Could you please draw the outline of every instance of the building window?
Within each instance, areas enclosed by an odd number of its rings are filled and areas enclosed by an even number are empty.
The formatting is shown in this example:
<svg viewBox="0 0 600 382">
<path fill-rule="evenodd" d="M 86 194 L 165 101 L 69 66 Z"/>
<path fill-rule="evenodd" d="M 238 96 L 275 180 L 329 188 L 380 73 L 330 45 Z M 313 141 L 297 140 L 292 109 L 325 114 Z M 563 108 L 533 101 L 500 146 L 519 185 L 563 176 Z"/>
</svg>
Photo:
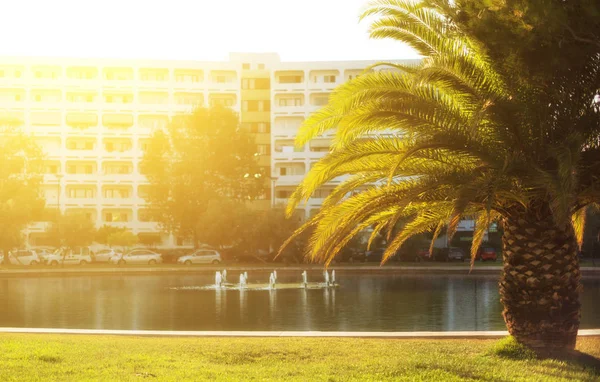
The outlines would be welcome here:
<svg viewBox="0 0 600 382">
<path fill-rule="evenodd" d="M 335 83 L 336 81 L 336 76 L 334 75 L 327 75 L 329 76 L 324 76 L 324 82 L 327 83 Z"/>
<path fill-rule="evenodd" d="M 302 81 L 302 76 L 296 75 L 298 76 L 280 76 L 279 79 L 279 83 L 283 84 L 292 83 L 301 83 Z"/>
<path fill-rule="evenodd" d="M 287 168 L 285 167 L 281 167 L 280 170 L 280 175 L 283 176 L 287 175 Z"/>
<path fill-rule="evenodd" d="M 226 77 L 224 76 L 217 76 L 216 78 L 216 82 L 219 83 L 226 83 L 227 81 Z"/>
<path fill-rule="evenodd" d="M 259 64 L 258 65 L 258 69 L 260 70 L 264 70 L 265 68 L 265 64 L 261 63 Z"/>
<path fill-rule="evenodd" d="M 247 70 L 249 70 L 251 67 L 250 63 L 243 63 L 242 65 L 242 69 Z"/>
<path fill-rule="evenodd" d="M 270 131 L 270 123 L 260 122 L 262 123 L 258 123 L 257 130 L 258 133 L 269 133 Z"/>
<path fill-rule="evenodd" d="M 271 150 L 271 145 L 267 144 L 261 144 L 257 145 L 257 153 L 260 155 L 269 155 Z"/>
<path fill-rule="evenodd" d="M 42 99 L 41 95 L 35 95 L 35 101 L 37 102 L 41 102 L 42 100 Z"/>
<path fill-rule="evenodd" d="M 277 199 L 278 198 L 284 198 L 286 199 L 291 197 L 292 193 L 292 191 L 282 190 L 280 190 L 276 192 Z"/>
<path fill-rule="evenodd" d="M 263 100 L 265 101 L 258 101 L 258 111 L 265 112 L 271 111 L 270 110 L 270 101 L 269 101 Z"/>
</svg>

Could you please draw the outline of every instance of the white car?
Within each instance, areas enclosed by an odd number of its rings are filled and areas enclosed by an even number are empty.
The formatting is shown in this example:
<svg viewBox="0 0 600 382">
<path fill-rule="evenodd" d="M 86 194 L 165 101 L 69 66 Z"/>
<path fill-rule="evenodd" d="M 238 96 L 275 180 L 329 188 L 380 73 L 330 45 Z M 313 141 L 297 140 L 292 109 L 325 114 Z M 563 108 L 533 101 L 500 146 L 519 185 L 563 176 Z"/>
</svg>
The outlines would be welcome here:
<svg viewBox="0 0 600 382">
<path fill-rule="evenodd" d="M 101 263 L 108 263 L 112 257 L 119 256 L 121 255 L 121 252 L 113 249 L 105 249 L 97 252 L 94 256 L 94 262 Z"/>
<path fill-rule="evenodd" d="M 56 250 L 56 248 L 47 246 L 40 246 L 36 247 L 29 248 L 34 251 L 35 251 L 40 259 L 40 263 L 45 263 L 46 258 L 50 255 L 53 254 Z"/>
<path fill-rule="evenodd" d="M 80 265 L 84 265 L 92 263 L 91 252 L 88 247 L 76 247 L 72 249 L 68 248 L 61 248 L 57 250 L 51 255 L 47 256 L 45 263 L 48 265 L 56 266 L 60 264 L 69 265 L 69 264 Z"/>
<path fill-rule="evenodd" d="M 150 250 L 144 249 L 136 249 L 124 254 L 119 254 L 114 256 L 110 259 L 110 263 L 115 264 L 121 265 L 130 264 L 144 264 L 153 265 L 162 263 L 162 259 L 161 255 Z"/>
<path fill-rule="evenodd" d="M 220 253 L 214 250 L 200 249 L 191 254 L 181 257 L 176 261 L 180 264 L 190 265 L 193 264 L 221 264 L 222 260 Z"/>
<path fill-rule="evenodd" d="M 8 257 L 9 261 L 11 265 L 25 265 L 30 266 L 37 265 L 41 263 L 40 259 L 36 252 L 32 250 L 19 250 L 15 251 L 10 251 Z M 2 254 L 0 257 L 0 263 L 3 264 L 5 263 L 5 258 Z"/>
</svg>

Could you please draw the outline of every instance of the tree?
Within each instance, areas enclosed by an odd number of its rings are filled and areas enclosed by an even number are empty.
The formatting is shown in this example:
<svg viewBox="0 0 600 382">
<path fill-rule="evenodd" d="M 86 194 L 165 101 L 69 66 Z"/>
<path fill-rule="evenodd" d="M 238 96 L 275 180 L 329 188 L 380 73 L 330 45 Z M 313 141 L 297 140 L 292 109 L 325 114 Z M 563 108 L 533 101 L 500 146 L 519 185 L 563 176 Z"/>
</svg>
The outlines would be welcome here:
<svg viewBox="0 0 600 382">
<path fill-rule="evenodd" d="M 41 151 L 32 138 L 21 133 L 14 122 L 3 122 L 0 115 L 0 249 L 6 254 L 13 248 L 21 245 L 23 241 L 22 231 L 42 213 L 45 201 L 39 197 L 40 189 L 42 158 Z"/>
<path fill-rule="evenodd" d="M 197 217 L 196 236 L 199 242 L 213 246 L 222 249 L 227 246 L 232 246 L 240 239 L 241 225 L 246 223 L 243 218 L 247 213 L 247 208 L 242 202 L 225 198 L 221 199 L 214 199 L 209 201 L 207 206 Z"/>
<path fill-rule="evenodd" d="M 109 245 L 109 238 L 113 235 L 121 233 L 127 230 L 125 227 L 118 227 L 107 225 L 105 224 L 96 231 L 95 237 L 95 241 L 100 244 Z"/>
<path fill-rule="evenodd" d="M 141 169 L 150 182 L 149 192 L 146 198 L 154 219 L 160 223 L 165 231 L 176 233 L 180 237 L 192 238 L 196 247 L 199 243 L 200 234 L 198 218 L 205 213 L 211 201 L 224 199 L 237 200 L 244 200 L 257 198 L 265 192 L 265 172 L 258 167 L 256 159 L 256 146 L 251 136 L 238 128 L 239 124 L 238 116 L 232 110 L 218 106 L 209 109 L 197 108 L 190 114 L 178 116 L 173 119 L 166 130 L 157 131 L 150 140 L 149 145 L 141 164 Z"/>
<path fill-rule="evenodd" d="M 410 45 L 424 58 L 416 65 L 386 64 L 391 70 L 372 70 L 338 87 L 324 108 L 307 119 L 296 138 L 300 145 L 330 129 L 336 128 L 333 150 L 312 168 L 290 200 L 288 213 L 325 183 L 339 176 L 349 175 L 324 202 L 321 211 L 294 234 L 313 229 L 308 255 L 327 264 L 354 235 L 368 227 L 373 227 L 373 235 L 391 231 L 400 219 L 409 219 L 408 223 L 392 234 L 383 261 L 394 254 L 410 237 L 432 231 L 434 241 L 445 226 L 451 239 L 461 219 L 474 219 L 476 224 L 471 252 L 473 261 L 489 225 L 497 220 L 502 224 L 503 258 L 504 266 L 499 287 L 508 331 L 519 341 L 541 352 L 574 348 L 580 320 L 580 274 L 577 250 L 583 236 L 584 217 L 588 207 L 600 201 L 600 112 L 593 100 L 600 86 L 600 51 L 597 44 L 582 42 L 566 33 L 561 33 L 562 43 L 583 46 L 572 63 L 569 56 L 560 56 L 562 64 L 576 69 L 552 71 L 533 68 L 535 61 L 525 59 L 526 55 L 508 55 L 509 49 L 491 52 L 493 33 L 483 33 L 484 24 L 477 28 L 473 19 L 462 20 L 461 15 L 472 15 L 465 5 L 477 2 L 438 0 L 412 1 L 379 0 L 366 7 L 363 17 L 375 16 L 370 33 L 373 38 L 392 38 Z M 535 52 L 533 43 L 525 52 Z"/>
<path fill-rule="evenodd" d="M 124 248 L 128 248 L 132 247 L 138 243 L 138 237 L 131 232 L 126 230 L 122 231 L 110 233 L 107 239 L 107 244 L 111 247 L 116 246 Z"/>
<path fill-rule="evenodd" d="M 281 246 L 285 241 L 299 226 L 296 220 L 286 218 L 284 209 L 280 208 L 274 208 L 270 209 L 248 209 L 243 215 L 243 222 L 240 229 L 240 243 L 248 251 L 252 253 L 260 253 L 258 252 L 270 253 Z M 293 257 L 297 255 L 291 251 L 287 254 Z"/>
<path fill-rule="evenodd" d="M 96 233 L 95 225 L 92 220 L 82 213 L 65 213 L 57 216 L 51 223 L 47 231 L 47 235 L 55 247 L 68 247 L 70 248 L 86 246 L 90 245 L 94 240 Z"/>
</svg>

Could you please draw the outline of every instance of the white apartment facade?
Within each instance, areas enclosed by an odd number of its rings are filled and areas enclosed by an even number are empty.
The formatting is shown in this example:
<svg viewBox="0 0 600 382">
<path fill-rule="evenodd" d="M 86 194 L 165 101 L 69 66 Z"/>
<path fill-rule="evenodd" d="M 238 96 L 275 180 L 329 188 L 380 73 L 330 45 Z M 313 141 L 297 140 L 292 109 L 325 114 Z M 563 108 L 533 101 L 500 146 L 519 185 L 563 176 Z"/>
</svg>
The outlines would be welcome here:
<svg viewBox="0 0 600 382">
<path fill-rule="evenodd" d="M 148 220 L 144 197 L 148 184 L 139 168 L 147 140 L 156 129 L 164 127 L 173 116 L 191 111 L 195 106 L 208 106 L 218 103 L 233 108 L 257 138 L 259 161 L 271 174 L 270 189 L 271 205 L 284 203 L 311 166 L 329 151 L 330 135 L 315 140 L 300 149 L 293 145 L 298 128 L 306 117 L 327 103 L 329 94 L 340 84 L 359 75 L 375 61 L 301 62 L 281 62 L 277 54 L 255 54 L 235 53 L 222 62 L 2 57 L 0 61 L 0 123 L 16 123 L 35 138 L 46 154 L 47 163 L 44 176 L 43 193 L 48 208 L 85 213 L 99 227 L 103 225 L 123 226 L 139 235 L 160 235 L 164 245 L 183 244 L 170 235 L 161 233 L 158 224 Z M 332 181 L 298 210 L 297 218 L 305 218 L 316 212 L 324 199 L 337 183 Z M 31 245 L 40 243 L 48 223 L 43 222 L 32 225 L 27 233 Z"/>
</svg>

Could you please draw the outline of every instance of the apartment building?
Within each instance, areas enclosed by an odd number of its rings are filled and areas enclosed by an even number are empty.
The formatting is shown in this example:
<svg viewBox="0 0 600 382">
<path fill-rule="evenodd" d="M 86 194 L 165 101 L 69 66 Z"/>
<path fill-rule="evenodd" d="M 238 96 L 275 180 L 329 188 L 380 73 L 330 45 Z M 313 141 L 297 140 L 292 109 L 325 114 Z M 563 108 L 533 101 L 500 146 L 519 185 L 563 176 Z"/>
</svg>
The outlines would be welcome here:
<svg viewBox="0 0 600 382">
<path fill-rule="evenodd" d="M 295 133 L 306 117 L 327 103 L 330 94 L 336 86 L 361 74 L 373 61 L 327 62 L 282 62 L 275 53 L 256 54 L 234 53 L 225 62 L 171 61 L 6 57 L 0 58 L 0 123 L 15 123 L 34 136 L 47 155 L 43 189 L 48 208 L 56 208 L 63 212 L 74 211 L 85 213 L 98 226 L 107 225 L 122 226 L 141 236 L 160 236 L 164 245 L 182 245 L 182 241 L 160 231 L 157 223 L 149 221 L 144 197 L 149 186 L 138 168 L 147 140 L 155 130 L 165 127 L 174 115 L 190 112 L 196 106 L 226 105 L 239 113 L 242 126 L 256 136 L 258 161 L 272 176 L 267 180 L 270 193 L 267 205 L 283 204 L 311 166 L 329 151 L 331 134 L 315 140 L 300 149 L 294 146 Z M 307 204 L 298 209 L 296 218 L 303 219 L 315 213 L 324 199 L 338 183 L 334 181 L 319 190 Z M 33 224 L 27 232 L 30 244 L 42 244 L 47 223 Z"/>
</svg>

